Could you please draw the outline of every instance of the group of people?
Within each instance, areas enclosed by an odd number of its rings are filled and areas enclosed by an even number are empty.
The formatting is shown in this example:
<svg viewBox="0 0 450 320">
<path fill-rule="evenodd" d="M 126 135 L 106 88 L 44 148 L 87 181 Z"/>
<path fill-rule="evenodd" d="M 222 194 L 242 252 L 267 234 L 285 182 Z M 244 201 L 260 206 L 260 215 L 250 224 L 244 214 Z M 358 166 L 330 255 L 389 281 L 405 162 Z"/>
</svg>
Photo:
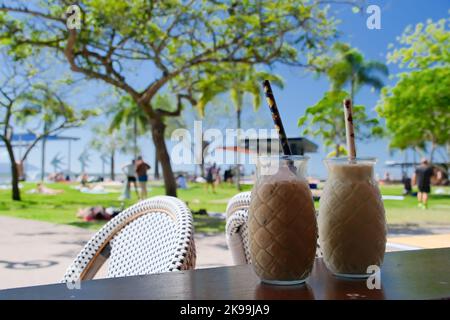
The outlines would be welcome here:
<svg viewBox="0 0 450 320">
<path fill-rule="evenodd" d="M 139 199 L 142 200 L 147 198 L 147 188 L 148 176 L 147 172 L 150 170 L 151 166 L 145 162 L 140 155 L 136 160 L 134 158 L 130 163 L 123 166 L 122 170 L 126 176 L 126 180 L 123 198 L 130 199 L 130 194 L 131 184 L 134 184 L 134 188 Z M 138 192 L 137 183 L 139 183 L 139 188 L 140 192 Z"/>
<path fill-rule="evenodd" d="M 222 182 L 221 173 L 221 168 L 214 163 L 213 165 L 208 167 L 206 170 L 205 178 L 206 182 L 206 190 L 208 191 L 210 186 L 211 186 L 212 192 L 215 193 L 215 188 Z M 223 181 L 226 182 L 233 183 L 234 171 L 230 166 L 229 169 L 225 170 L 223 177 Z"/>
</svg>

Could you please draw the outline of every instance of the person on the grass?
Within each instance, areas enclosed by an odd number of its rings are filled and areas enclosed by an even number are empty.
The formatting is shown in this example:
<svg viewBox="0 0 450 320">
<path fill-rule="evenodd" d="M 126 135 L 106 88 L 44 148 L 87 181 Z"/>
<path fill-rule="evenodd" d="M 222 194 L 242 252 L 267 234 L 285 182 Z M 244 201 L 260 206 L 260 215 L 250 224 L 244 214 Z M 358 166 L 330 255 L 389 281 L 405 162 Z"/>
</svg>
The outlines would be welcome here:
<svg viewBox="0 0 450 320">
<path fill-rule="evenodd" d="M 43 183 L 39 182 L 36 186 L 38 188 L 30 190 L 28 193 L 33 193 L 49 195 L 55 195 L 60 194 L 64 192 L 64 190 L 53 189 L 51 188 L 46 187 Z"/>
<path fill-rule="evenodd" d="M 413 177 L 413 185 L 417 185 L 418 189 L 417 198 L 419 203 L 418 204 L 419 208 L 428 209 L 428 195 L 431 190 L 431 179 L 433 175 L 433 167 L 429 165 L 428 159 L 423 158 L 419 167 L 417 168 Z"/>
<path fill-rule="evenodd" d="M 126 182 L 124 191 L 123 198 L 128 199 L 130 199 L 130 194 L 131 184 L 134 184 L 134 188 L 137 195 L 139 199 L 139 195 L 137 187 L 137 182 L 135 174 L 136 165 L 135 164 L 135 159 L 134 159 L 128 164 L 123 166 L 122 169 L 126 177 Z"/>
<path fill-rule="evenodd" d="M 210 185 L 213 193 L 216 193 L 215 189 L 215 185 L 214 183 L 215 179 L 216 167 L 216 163 L 215 163 L 207 169 L 206 178 L 206 189 L 207 193 Z"/>
<path fill-rule="evenodd" d="M 188 188 L 187 185 L 186 179 L 183 174 L 179 174 L 176 179 L 177 183 L 177 187 L 181 189 L 186 189 Z"/>
<path fill-rule="evenodd" d="M 148 177 L 147 172 L 151 167 L 145 162 L 144 161 L 140 155 L 137 159 L 136 164 L 136 168 L 135 170 L 137 175 L 140 188 L 140 200 L 146 199 L 147 197 L 147 185 Z"/>
</svg>

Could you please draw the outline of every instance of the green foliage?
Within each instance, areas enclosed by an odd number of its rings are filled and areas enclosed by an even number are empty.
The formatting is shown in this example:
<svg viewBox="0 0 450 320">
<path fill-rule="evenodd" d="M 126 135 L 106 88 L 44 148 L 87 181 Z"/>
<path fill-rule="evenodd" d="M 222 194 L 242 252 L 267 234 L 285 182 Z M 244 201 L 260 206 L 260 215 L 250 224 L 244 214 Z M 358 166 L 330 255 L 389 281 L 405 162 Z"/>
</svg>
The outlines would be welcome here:
<svg viewBox="0 0 450 320">
<path fill-rule="evenodd" d="M 87 0 L 79 3 L 83 12 L 81 29 L 69 36 L 63 15 L 68 2 L 61 0 L 49 0 L 37 8 L 24 1 L 18 1 L 0 8 L 5 23 L 0 24 L 0 38 L 3 44 L 17 60 L 46 48 L 65 56 L 75 71 L 83 73 L 88 77 L 102 80 L 129 93 L 136 102 L 147 105 L 163 86 L 170 83 L 175 95 L 190 88 L 195 93 L 192 83 L 184 80 L 194 78 L 198 75 L 201 79 L 213 76 L 218 72 L 225 72 L 234 66 L 254 66 L 258 64 L 270 65 L 277 62 L 300 66 L 310 65 L 327 48 L 327 42 L 335 36 L 336 21 L 329 13 L 322 0 L 290 0 L 274 2 L 270 0 L 224 2 L 195 0 L 145 1 L 139 0 L 121 1 L 99 0 Z M 158 70 L 152 74 L 148 71 L 145 89 L 135 87 L 126 81 L 128 66 L 144 61 L 151 63 Z M 208 92 L 200 85 L 198 98 L 200 106 L 205 105 L 215 88 Z"/>
<path fill-rule="evenodd" d="M 415 146 L 424 147 L 424 142 L 429 141 L 436 145 L 442 145 L 450 141 L 450 67 L 444 67 L 440 68 L 434 68 L 402 74 L 398 83 L 393 88 L 386 88 L 382 91 L 382 95 L 376 109 L 380 116 L 386 119 L 386 125 L 391 138 L 390 147 L 393 148 L 404 149 Z"/>
<path fill-rule="evenodd" d="M 89 117 L 98 115 L 99 111 L 95 109 L 83 109 L 78 111 L 72 106 L 68 104 L 51 88 L 46 84 L 42 83 L 38 83 L 32 85 L 30 90 L 26 91 L 19 96 L 14 111 L 15 119 L 19 125 L 25 125 L 29 122 L 37 118 L 46 123 L 50 131 L 53 126 L 58 126 L 61 122 L 65 122 L 65 126 L 81 126 Z"/>
<path fill-rule="evenodd" d="M 236 111 L 242 110 L 245 96 L 249 94 L 252 98 L 253 109 L 258 109 L 261 104 L 261 82 L 264 80 L 270 80 L 273 85 L 283 88 L 284 84 L 281 77 L 267 72 L 257 71 L 253 68 L 249 66 L 241 65 L 243 66 L 234 66 L 224 72 L 218 72 L 206 78 L 200 80 L 196 88 L 202 93 L 198 101 L 197 108 L 202 116 L 204 114 L 206 105 L 212 101 L 219 95 L 229 92 L 231 101 Z"/>
<path fill-rule="evenodd" d="M 127 127 L 130 131 L 134 126 L 134 122 L 136 121 L 137 136 L 142 136 L 148 133 L 150 129 L 149 118 L 143 109 L 139 107 L 137 103 L 129 96 L 121 96 L 117 104 L 110 106 L 107 111 L 108 115 L 112 116 L 111 122 L 109 128 L 109 132 L 119 129 L 123 126 Z M 173 99 L 172 100 L 168 94 L 158 94 L 155 98 L 153 104 L 155 109 L 171 111 L 175 110 Z M 178 128 L 183 128 L 186 126 L 181 116 L 176 117 L 168 117 L 164 119 L 166 127 L 165 135 L 169 139 L 172 131 Z"/>
<path fill-rule="evenodd" d="M 93 136 L 90 142 L 90 146 L 95 150 L 104 155 L 110 156 L 116 152 L 125 153 L 133 153 L 133 147 L 130 143 L 132 140 L 132 136 L 130 131 L 125 128 L 115 129 L 111 131 L 103 125 L 97 125 L 92 128 Z"/>
<path fill-rule="evenodd" d="M 345 122 L 343 108 L 343 100 L 348 98 L 349 94 L 344 91 L 330 91 L 325 93 L 322 99 L 316 104 L 307 108 L 305 114 L 298 121 L 298 126 L 302 128 L 302 135 L 320 136 L 323 142 L 326 147 L 335 146 L 335 148 L 339 148 L 346 143 L 345 132 Z M 355 138 L 361 140 L 380 135 L 382 131 L 377 119 L 373 118 L 368 118 L 366 112 L 365 107 L 361 105 L 353 105 L 353 115 L 355 130 Z M 341 148 L 338 152 L 341 153 Z"/>
<path fill-rule="evenodd" d="M 448 29 L 450 20 L 446 18 L 435 22 L 429 20 L 425 23 L 418 23 L 414 28 L 410 26 L 406 28 L 403 34 L 398 38 L 399 48 L 390 45 L 391 50 L 387 58 L 389 63 L 396 63 L 403 67 L 413 69 L 409 72 L 399 74 L 399 80 L 395 86 L 384 88 L 376 109 L 380 116 L 385 118 L 388 131 L 391 140 L 390 147 L 394 149 L 405 149 L 411 147 L 417 147 L 425 149 L 427 142 L 431 143 L 433 149 L 438 145 L 444 145 L 450 143 L 450 89 L 450 33 Z"/>
<path fill-rule="evenodd" d="M 386 65 L 377 61 L 366 61 L 362 53 L 358 50 L 349 46 L 348 44 L 341 43 L 337 43 L 332 47 L 335 54 L 326 64 L 326 73 L 331 82 L 332 88 L 335 91 L 342 90 L 346 84 L 350 84 L 350 90 L 352 101 L 356 93 L 362 86 L 367 85 L 371 86 L 375 89 L 380 90 L 383 86 L 383 81 L 382 76 L 388 76 L 388 69 Z"/>
<path fill-rule="evenodd" d="M 0 8 L 7 23 L 0 24 L 0 41 L 17 60 L 32 54 L 38 54 L 43 47 L 65 58 L 74 72 L 80 73 L 89 78 L 103 81 L 125 92 L 143 109 L 154 125 L 163 128 L 162 123 L 166 117 L 179 116 L 181 108 L 180 97 L 203 110 L 221 86 L 209 80 L 210 86 L 201 85 L 201 80 L 210 78 L 219 73 L 227 73 L 230 68 L 236 66 L 249 66 L 255 69 L 257 65 L 270 66 L 277 62 L 297 66 L 312 65 L 326 48 L 328 43 L 336 34 L 336 21 L 329 13 L 325 0 L 287 0 L 283 1 L 263 0 L 244 1 L 182 0 L 152 1 L 134 0 L 122 1 L 100 0 L 88 0 L 77 2 L 83 12 L 80 30 L 67 30 L 66 21 L 62 14 L 69 3 L 64 0 L 47 0 L 45 5 L 35 6 L 26 1 L 16 1 Z M 168 194 L 175 195 L 176 187 L 163 135 L 153 135 L 163 169 Z M 168 88 L 177 99 L 176 113 L 154 109 L 153 102 L 158 93 Z M 130 80 L 132 68 L 139 68 L 139 85 Z M 239 103 L 239 94 L 235 94 L 235 99 Z"/>
<path fill-rule="evenodd" d="M 388 63 L 396 63 L 403 67 L 414 69 L 425 69 L 431 67 L 449 66 L 450 62 L 450 33 L 448 29 L 450 22 L 450 18 L 447 18 L 434 22 L 430 19 L 425 23 L 419 23 L 414 27 L 408 26 L 400 37 L 397 38 L 400 47 L 395 49 L 392 43 L 389 47 L 394 48 L 387 56 Z"/>
<path fill-rule="evenodd" d="M 119 129 L 124 125 L 128 127 L 133 126 L 135 120 L 137 127 L 137 132 L 140 136 L 148 132 L 149 125 L 148 118 L 145 113 L 143 109 L 139 107 L 135 101 L 129 96 L 121 96 L 118 103 L 109 107 L 107 114 L 112 116 L 111 122 L 109 128 L 109 132 Z"/>
</svg>

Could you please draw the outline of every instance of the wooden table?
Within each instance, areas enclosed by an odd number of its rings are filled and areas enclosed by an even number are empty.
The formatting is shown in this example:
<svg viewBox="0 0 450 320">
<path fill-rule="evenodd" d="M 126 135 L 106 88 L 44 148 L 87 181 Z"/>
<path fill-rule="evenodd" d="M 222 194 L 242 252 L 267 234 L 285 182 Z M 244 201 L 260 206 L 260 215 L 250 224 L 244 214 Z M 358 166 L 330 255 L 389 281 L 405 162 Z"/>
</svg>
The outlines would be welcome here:
<svg viewBox="0 0 450 320">
<path fill-rule="evenodd" d="M 308 279 L 306 285 L 290 286 L 273 286 L 261 284 L 250 265 L 215 268 L 141 276 L 85 281 L 81 283 L 81 289 L 69 290 L 65 284 L 58 284 L 12 289 L 0 291 L 0 299 L 137 299 L 219 299 L 223 300 L 246 299 L 444 299 L 450 299 L 450 248 L 386 253 L 385 261 L 381 270 L 381 289 L 367 289 L 366 280 L 346 280 L 335 277 L 326 268 L 321 258 L 316 260 L 312 274 Z"/>
</svg>

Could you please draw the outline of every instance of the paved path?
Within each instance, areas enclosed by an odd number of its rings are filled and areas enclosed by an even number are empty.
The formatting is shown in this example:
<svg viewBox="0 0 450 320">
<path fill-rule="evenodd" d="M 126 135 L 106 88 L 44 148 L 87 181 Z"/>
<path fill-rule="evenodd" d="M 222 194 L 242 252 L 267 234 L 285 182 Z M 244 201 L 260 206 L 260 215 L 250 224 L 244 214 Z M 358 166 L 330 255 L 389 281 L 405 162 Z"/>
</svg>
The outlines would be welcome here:
<svg viewBox="0 0 450 320">
<path fill-rule="evenodd" d="M 93 235 L 94 231 L 65 225 L 0 216 L 0 289 L 43 284 L 58 282 L 71 262 L 87 241 Z M 232 260 L 227 248 L 224 234 L 214 235 L 197 234 L 195 239 L 197 251 L 197 268 L 202 268 L 232 265 Z M 415 236 L 388 237 L 387 251 L 391 251 L 438 247 L 450 247 L 450 233 L 448 234 L 439 234 Z"/>
<path fill-rule="evenodd" d="M 58 282 L 62 277 L 66 269 L 84 245 L 96 231 L 65 225 L 0 216 L 0 289 L 15 287 L 28 286 Z M 233 264 L 227 248 L 224 235 L 217 235 L 211 236 L 199 234 L 195 237 L 197 252 L 197 267 L 202 268 L 229 265 Z"/>
</svg>

